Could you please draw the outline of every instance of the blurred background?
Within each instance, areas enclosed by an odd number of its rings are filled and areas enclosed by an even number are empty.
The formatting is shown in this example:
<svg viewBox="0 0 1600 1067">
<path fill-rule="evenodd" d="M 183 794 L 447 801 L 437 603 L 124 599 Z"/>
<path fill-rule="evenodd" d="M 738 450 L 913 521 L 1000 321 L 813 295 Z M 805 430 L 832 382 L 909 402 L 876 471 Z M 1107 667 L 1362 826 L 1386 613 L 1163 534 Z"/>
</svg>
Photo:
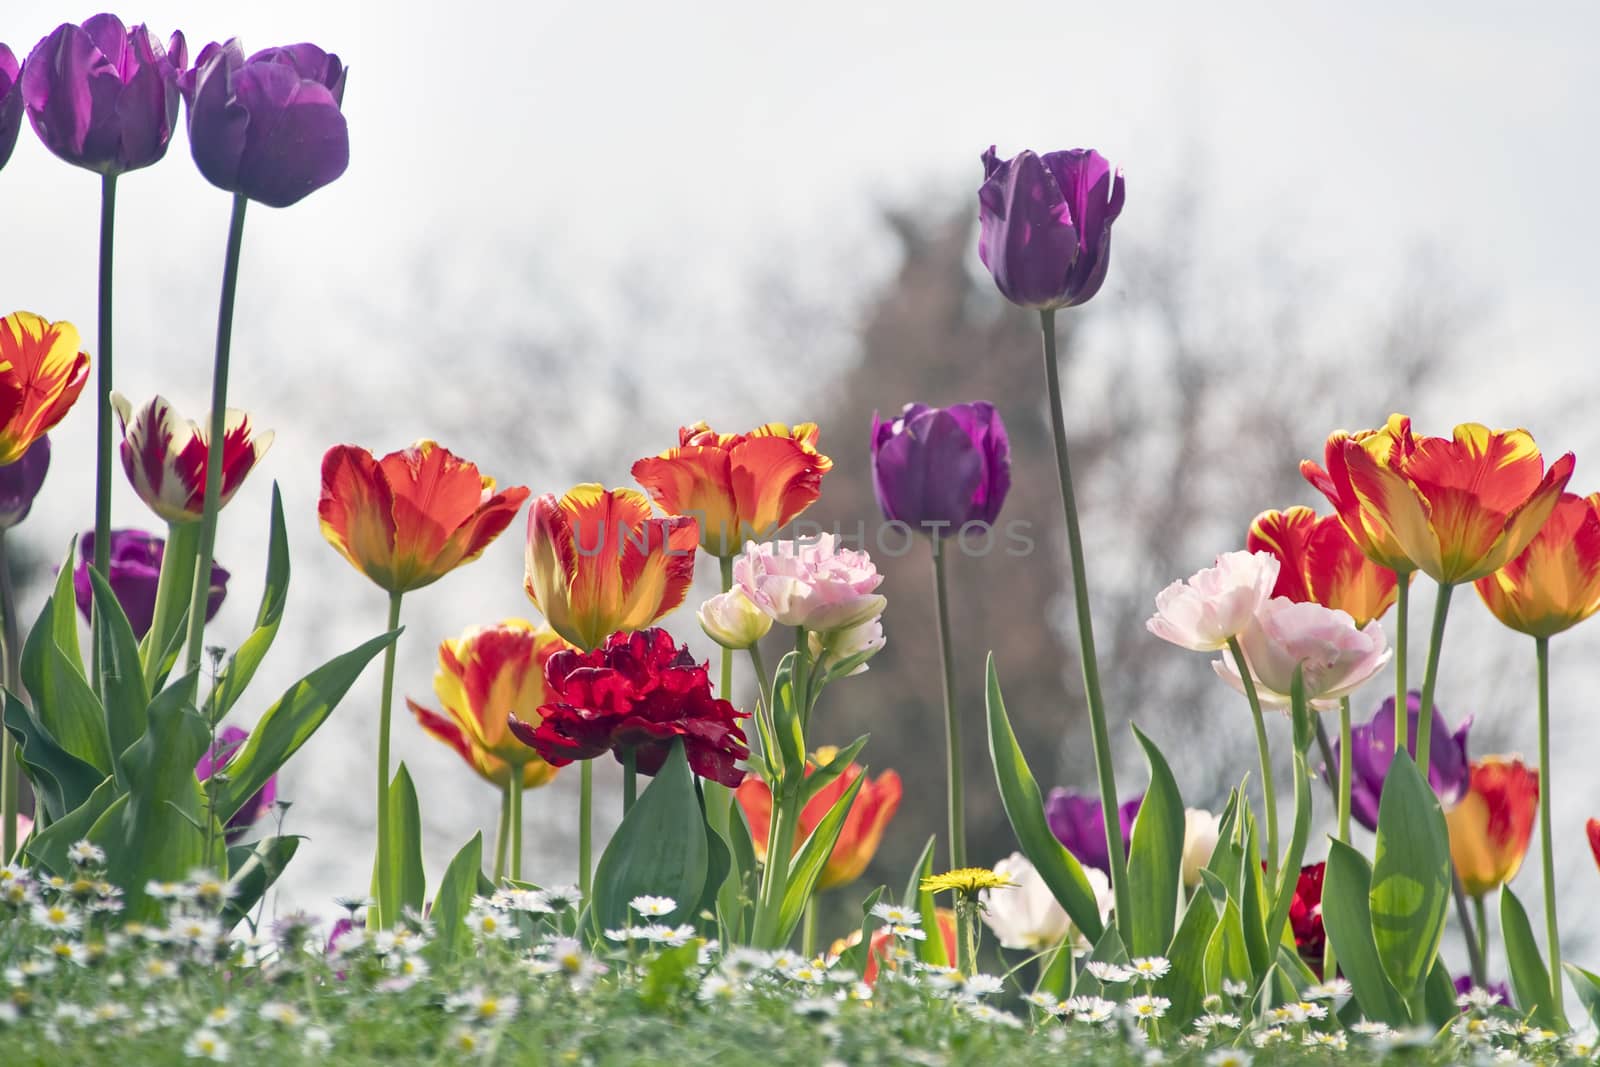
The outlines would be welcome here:
<svg viewBox="0 0 1600 1067">
<path fill-rule="evenodd" d="M 230 400 L 278 432 L 275 446 L 224 515 L 217 556 L 235 577 L 210 639 L 233 646 L 247 634 L 260 592 L 272 480 L 285 494 L 295 570 L 285 628 L 236 717 L 247 726 L 294 678 L 382 628 L 385 598 L 322 542 L 315 516 L 320 454 L 339 441 L 386 451 L 432 436 L 504 482 L 558 493 L 579 480 L 629 485 L 628 466 L 700 418 L 723 430 L 815 419 L 836 466 L 810 519 L 876 522 L 866 448 L 870 417 L 909 402 L 995 401 L 1010 428 L 1017 477 L 1003 518 L 1034 524 L 1036 552 L 959 560 L 952 575 L 973 860 L 989 863 L 1014 850 L 982 744 L 982 660 L 995 650 L 1016 729 L 1043 785 L 1094 786 L 1033 317 L 1002 300 L 976 260 L 974 228 L 980 152 L 1094 146 L 1127 172 L 1128 194 L 1103 292 L 1063 320 L 1061 362 L 1119 778 L 1126 796 L 1145 782 L 1128 723 L 1146 729 L 1170 756 L 1187 804 L 1217 809 L 1255 760 L 1247 709 L 1203 661 L 1143 632 L 1156 590 L 1236 547 L 1259 509 L 1321 503 L 1296 473 L 1332 429 L 1374 426 L 1399 409 L 1430 434 L 1467 420 L 1530 428 L 1548 455 L 1577 452 L 1576 492 L 1595 490 L 1600 215 L 1591 206 L 1600 74 L 1586 45 L 1600 25 L 1592 5 L 1551 3 L 1534 19 L 1486 1 L 1452 5 L 1447 19 L 1374 4 L 1315 7 L 920 3 L 753 5 L 147 0 L 118 14 L 200 45 L 237 34 L 249 49 L 311 39 L 347 61 L 352 163 L 346 177 L 286 212 L 252 206 L 246 228 Z M 118 183 L 116 383 L 137 402 L 159 390 L 193 418 L 206 408 L 228 198 L 199 177 L 180 133 L 166 161 Z M 838 897 L 832 933 L 880 881 L 898 887 L 927 837 L 943 828 L 943 746 L 926 548 L 883 559 L 889 643 L 866 675 L 833 686 L 814 726 L 820 743 L 872 733 L 867 762 L 903 775 L 906 798 L 867 877 Z M 399 697 L 431 702 L 436 643 L 472 624 L 523 614 L 521 520 L 478 562 L 407 598 L 397 686 L 396 751 L 419 782 L 430 876 L 476 828 L 493 834 L 497 795 L 412 723 Z M 374 666 L 283 776 L 287 831 L 308 835 L 275 904 L 321 911 L 368 884 L 378 672 Z M 97 180 L 54 160 L 27 129 L 0 181 L 0 304 L 73 321 L 94 338 Z M 1534 751 L 1533 648 L 1465 594 L 1452 613 L 1437 701 L 1451 722 L 1474 715 L 1473 753 Z M 1598 885 L 1581 824 L 1600 809 L 1593 771 L 1600 622 L 1553 642 L 1556 858 L 1569 903 Z M 55 463 L 32 518 L 10 537 L 30 620 L 72 535 L 92 524 L 92 404 L 80 403 L 54 435 Z M 546 884 L 575 878 L 575 772 L 529 797 L 529 876 Z M 0 35 L 21 56 L 60 21 L 94 13 L 46 0 L 8 0 Z M 668 625 L 706 658 L 716 654 L 690 614 L 716 577 L 702 561 L 701 586 Z M 1564 914 L 1569 955 L 1590 953 L 1600 920 L 1570 903 Z M 114 525 L 157 527 L 118 473 Z M 618 768 L 600 764 L 600 833 L 618 818 Z M 1536 844 L 1517 886 L 1540 929 Z M 1412 646 L 1423 645 L 1433 590 L 1417 582 Z M 1271 724 L 1287 784 L 1288 723 Z M 1356 696 L 1359 720 L 1383 697 L 1379 683 Z"/>
</svg>

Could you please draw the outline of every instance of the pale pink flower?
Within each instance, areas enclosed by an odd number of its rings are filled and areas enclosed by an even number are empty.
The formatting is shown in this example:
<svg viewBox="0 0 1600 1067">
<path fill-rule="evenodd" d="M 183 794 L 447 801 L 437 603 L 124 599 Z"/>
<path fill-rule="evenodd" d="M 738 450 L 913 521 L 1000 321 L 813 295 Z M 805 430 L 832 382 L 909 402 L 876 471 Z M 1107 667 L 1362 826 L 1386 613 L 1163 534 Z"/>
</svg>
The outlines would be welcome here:
<svg viewBox="0 0 1600 1067">
<path fill-rule="evenodd" d="M 748 649 L 769 631 L 773 621 L 771 617 L 757 607 L 739 586 L 735 585 L 730 590 L 712 597 L 703 602 L 697 612 L 698 619 L 705 633 L 724 648 L 735 650 Z"/>
<path fill-rule="evenodd" d="M 1240 643 L 1262 705 L 1289 708 L 1293 675 L 1297 666 L 1302 669 L 1305 695 L 1312 706 L 1326 711 L 1386 666 L 1392 654 L 1382 627 L 1376 620 L 1359 629 L 1348 613 L 1308 602 L 1299 604 L 1279 596 L 1268 601 L 1257 613 L 1251 625 L 1240 636 Z M 1244 687 L 1231 656 L 1213 661 L 1215 672 L 1241 693 Z"/>
<path fill-rule="evenodd" d="M 872 591 L 883 581 L 867 553 L 843 548 L 832 534 L 823 533 L 813 538 L 764 543 L 749 542 L 734 564 L 734 580 L 754 604 L 781 626 L 801 626 L 813 631 L 825 633 L 857 626 L 881 615 L 888 601 Z"/>
<path fill-rule="evenodd" d="M 1156 595 L 1156 614 L 1147 621 L 1147 629 L 1158 637 L 1191 650 L 1207 652 L 1225 648 L 1231 638 L 1241 636 L 1258 610 L 1267 602 L 1276 583 L 1280 562 L 1272 553 L 1236 551 L 1219 555 L 1213 567 L 1201 570 L 1186 581 L 1175 581 Z"/>
</svg>

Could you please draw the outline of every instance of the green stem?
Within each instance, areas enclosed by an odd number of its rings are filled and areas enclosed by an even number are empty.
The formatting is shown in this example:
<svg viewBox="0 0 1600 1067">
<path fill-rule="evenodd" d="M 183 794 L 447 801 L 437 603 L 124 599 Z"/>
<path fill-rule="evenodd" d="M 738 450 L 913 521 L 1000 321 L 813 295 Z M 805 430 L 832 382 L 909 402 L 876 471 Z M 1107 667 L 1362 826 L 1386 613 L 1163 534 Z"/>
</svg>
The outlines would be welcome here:
<svg viewBox="0 0 1600 1067">
<path fill-rule="evenodd" d="M 21 650 L 14 589 L 6 546 L 6 530 L 0 526 L 0 662 L 3 666 L 3 684 L 6 691 L 17 700 L 23 699 L 19 667 Z M 8 731 L 0 729 L 0 863 L 9 862 L 16 852 L 18 844 L 21 769 L 16 744 Z"/>
<path fill-rule="evenodd" d="M 1353 737 L 1351 702 L 1347 696 L 1340 701 L 1340 738 L 1337 807 L 1337 825 L 1338 839 L 1348 844 L 1350 840 L 1352 781 L 1352 765 L 1351 758 Z M 1325 944 L 1323 975 L 1329 981 L 1337 974 L 1337 963 L 1332 938 L 1327 938 Z"/>
<path fill-rule="evenodd" d="M 814 896 L 806 901 L 803 911 L 801 953 L 804 958 L 808 960 L 814 958 L 817 928 L 816 900 Z"/>
<path fill-rule="evenodd" d="M 950 869 L 967 867 L 964 823 L 962 730 L 956 702 L 955 676 L 947 597 L 945 558 L 939 540 L 932 541 L 934 580 L 946 731 L 948 821 Z"/>
<path fill-rule="evenodd" d="M 198 522 L 168 523 L 151 625 L 145 639 L 143 671 L 146 686 L 153 692 L 180 619 L 191 597 L 200 530 Z"/>
<path fill-rule="evenodd" d="M 1439 585 L 1430 637 L 1429 651 L 1421 697 L 1417 735 L 1416 764 L 1424 780 L 1428 780 L 1431 752 L 1431 733 L 1433 700 L 1446 621 L 1453 585 Z M 1402 703 L 1396 706 L 1397 733 L 1401 740 L 1395 751 L 1404 751 L 1408 730 L 1406 705 Z"/>
<path fill-rule="evenodd" d="M 226 406 L 232 329 L 246 205 L 249 201 L 241 194 L 235 194 L 231 216 L 219 309 L 213 377 L 204 503 L 188 624 L 188 643 L 185 674 L 196 672 L 201 664 L 211 571 L 220 503 L 226 423 Z"/>
<path fill-rule="evenodd" d="M 1548 966 L 1557 1018 L 1564 1019 L 1564 985 L 1558 929 L 1551 812 L 1554 793 L 1552 788 L 1549 737 L 1549 641 L 1547 637 L 1537 637 L 1536 644 L 1538 695 L 1538 735 L 1540 778 L 1539 785 L 1540 793 L 1539 814 L 1549 961 Z"/>
<path fill-rule="evenodd" d="M 523 773 L 524 769 L 522 764 L 512 764 L 508 787 L 508 794 L 511 817 L 510 832 L 510 877 L 519 882 L 522 878 L 523 797 Z"/>
<path fill-rule="evenodd" d="M 116 174 L 102 176 L 101 196 L 99 263 L 98 350 L 98 387 L 94 569 L 103 576 L 108 576 L 110 543 L 113 433 L 110 397 L 113 390 L 113 280 Z"/>
<path fill-rule="evenodd" d="M 749 647 L 748 652 L 757 681 L 761 699 L 761 707 L 769 728 L 773 722 L 771 680 L 765 669 L 758 642 Z"/>
<path fill-rule="evenodd" d="M 1484 951 L 1484 941 L 1481 935 L 1475 932 L 1474 925 L 1469 914 L 1466 895 L 1459 875 L 1452 869 L 1451 875 L 1452 885 L 1452 893 L 1462 929 L 1462 934 L 1469 959 L 1469 969 L 1473 984 L 1479 988 L 1486 988 L 1487 984 Z M 1481 907 L 1481 897 L 1477 898 Z M 1480 922 L 1483 917 L 1480 910 Z"/>
<path fill-rule="evenodd" d="M 493 882 L 498 888 L 505 875 L 511 815 L 511 805 L 508 779 L 507 785 L 501 789 L 501 805 L 496 838 Z"/>
<path fill-rule="evenodd" d="M 637 798 L 637 785 L 636 752 L 634 746 L 628 746 L 623 749 L 623 811 L 624 817 L 630 811 Z"/>
<path fill-rule="evenodd" d="M 978 907 L 975 902 L 959 901 L 955 909 L 957 918 L 958 932 L 957 942 L 958 948 L 957 970 L 964 977 L 970 977 L 976 973 L 977 946 L 976 914 Z"/>
<path fill-rule="evenodd" d="M 1473 897 L 1473 904 L 1477 927 L 1477 934 L 1479 942 L 1479 955 L 1483 962 L 1484 972 L 1487 976 L 1490 957 L 1491 946 L 1486 905 L 1482 895 Z"/>
<path fill-rule="evenodd" d="M 1397 586 L 1396 613 L 1395 670 L 1396 686 L 1395 723 L 1395 752 L 1405 751 L 1409 740 L 1408 722 L 1407 659 L 1409 593 L 1411 573 L 1395 571 Z"/>
<path fill-rule="evenodd" d="M 1262 709 L 1249 667 L 1237 638 L 1230 638 L 1228 645 L 1239 673 L 1253 715 L 1262 780 L 1262 786 L 1267 829 L 1267 862 L 1268 884 L 1276 885 L 1279 859 L 1278 846 L 1278 822 L 1275 789 L 1272 774 L 1269 746 Z"/>
<path fill-rule="evenodd" d="M 724 646 L 721 650 L 721 669 L 719 689 L 717 694 L 721 699 L 731 700 L 733 669 L 733 650 Z M 731 590 L 733 582 L 733 558 L 728 556 L 719 558 L 721 582 L 721 591 L 725 593 Z"/>
<path fill-rule="evenodd" d="M 785 793 L 781 800 L 774 794 L 774 817 L 770 823 L 766 859 L 763 869 L 754 930 L 753 945 L 758 948 L 781 948 L 778 928 L 782 903 L 788 885 L 790 860 L 798 825 L 800 810 L 798 790 Z"/>
<path fill-rule="evenodd" d="M 1118 927 L 1125 944 L 1133 944 L 1133 913 L 1127 873 L 1127 860 L 1118 813 L 1115 775 L 1096 658 L 1084 555 L 1071 476 L 1056 348 L 1053 308 L 1040 311 L 1044 362 L 1056 458 L 1068 540 L 1082 674 L 1090 721 L 1098 783 L 1100 790 Z"/>
<path fill-rule="evenodd" d="M 580 764 L 579 833 L 579 884 L 581 897 L 587 903 L 591 897 L 592 845 L 593 771 L 592 760 L 583 760 Z"/>
<path fill-rule="evenodd" d="M 378 872 L 378 899 L 375 924 L 378 929 L 387 929 L 398 915 L 399 902 L 393 898 L 394 881 L 389 875 L 389 777 L 391 717 L 397 642 L 391 641 L 385 649 L 380 700 L 380 715 L 377 766 L 377 837 L 376 860 Z M 390 593 L 386 632 L 392 632 L 398 628 L 403 594 L 397 590 Z M 203 620 L 203 607 L 199 614 Z"/>
</svg>

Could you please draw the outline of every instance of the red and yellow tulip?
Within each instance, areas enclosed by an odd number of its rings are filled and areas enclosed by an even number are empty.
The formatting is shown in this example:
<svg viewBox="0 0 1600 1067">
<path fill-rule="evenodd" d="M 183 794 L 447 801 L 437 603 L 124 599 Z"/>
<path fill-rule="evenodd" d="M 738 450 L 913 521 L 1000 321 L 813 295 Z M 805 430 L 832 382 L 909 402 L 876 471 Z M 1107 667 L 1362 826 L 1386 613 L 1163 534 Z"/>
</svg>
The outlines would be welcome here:
<svg viewBox="0 0 1600 1067">
<path fill-rule="evenodd" d="M 1536 638 L 1546 638 L 1574 626 L 1600 609 L 1600 492 L 1586 497 L 1563 492 L 1546 522 L 1520 555 L 1492 574 L 1476 581 L 1476 589 L 1493 614 L 1506 626 Z"/>
<path fill-rule="evenodd" d="M 1527 850 L 1538 806 L 1540 789 L 1538 771 L 1525 766 L 1520 760 L 1488 756 L 1471 764 L 1470 789 L 1464 798 L 1446 814 L 1453 862 L 1467 893 L 1477 897 L 1508 882 L 1517 874 Z"/>
<path fill-rule="evenodd" d="M 135 412 L 130 402 L 119 393 L 111 393 L 111 402 L 122 424 L 124 438 L 120 452 L 125 473 L 139 496 L 156 514 L 170 523 L 197 522 L 202 520 L 209 450 L 209 428 L 182 418 L 168 400 L 158 395 Z M 274 440 L 273 431 L 256 432 L 246 411 L 229 408 L 226 413 L 223 452 L 223 471 L 218 508 L 226 505 Z"/>
<path fill-rule="evenodd" d="M 377 459 L 366 449 L 338 444 L 327 452 L 322 463 L 322 488 L 318 508 L 322 532 L 335 549 L 378 586 L 391 592 L 405 592 L 427 586 L 457 567 L 473 560 L 510 524 L 530 491 L 516 486 L 497 492 L 495 479 L 480 475 L 477 467 L 428 439 Z"/>
<path fill-rule="evenodd" d="M 1325 448 L 1326 470 L 1311 460 L 1301 461 L 1301 474 L 1327 498 L 1350 536 L 1370 560 L 1392 571 L 1404 573 L 1414 570 L 1417 565 L 1390 530 L 1379 513 L 1360 497 L 1353 485 L 1349 470 L 1347 446 L 1357 447 L 1377 463 L 1387 465 L 1401 461 L 1413 452 L 1416 445 L 1409 418 L 1394 413 L 1383 428 L 1355 432 L 1337 431 L 1328 437 Z"/>
<path fill-rule="evenodd" d="M 821 478 L 832 468 L 832 460 L 816 451 L 819 429 L 813 422 L 790 426 L 773 422 L 743 434 L 717 434 L 703 422 L 679 430 L 679 446 L 633 463 L 631 474 L 669 514 L 694 516 L 700 523 L 702 549 L 723 558 L 737 554 L 747 540 L 765 540 L 808 508 L 819 496 Z"/>
<path fill-rule="evenodd" d="M 693 577 L 694 551 L 700 536 L 694 519 L 681 516 L 657 518 L 644 494 L 632 489 L 607 490 L 597 483 L 580 484 L 558 499 L 553 493 L 538 497 L 529 512 L 524 589 L 555 631 L 572 644 L 586 651 L 599 647 L 611 633 L 644 630 L 683 602 Z"/>
<path fill-rule="evenodd" d="M 903 792 L 899 774 L 889 769 L 875 779 L 867 778 L 859 789 L 817 884 L 818 891 L 852 883 L 863 873 L 878 848 L 886 827 L 896 812 Z M 757 858 L 764 862 L 771 819 L 772 800 L 768 784 L 752 773 L 737 787 L 736 796 L 749 824 Z M 861 768 L 853 762 L 833 781 L 816 794 L 803 808 L 793 849 L 797 850 L 848 788 L 864 774 Z M 839 751 L 831 746 L 819 749 L 805 769 L 808 776 L 820 766 L 829 766 Z"/>
<path fill-rule="evenodd" d="M 88 378 L 90 357 L 79 349 L 79 336 L 75 327 L 66 321 L 52 323 L 32 313 L 17 311 L 0 319 L 0 467 L 17 462 L 35 441 L 56 425 L 64 416 L 80 394 Z"/>
<path fill-rule="evenodd" d="M 1350 614 L 1359 628 L 1384 615 L 1395 602 L 1397 591 L 1396 572 L 1369 559 L 1350 535 L 1337 515 L 1318 517 L 1312 509 L 1298 505 L 1285 511 L 1269 510 L 1255 517 L 1247 537 L 1246 550 L 1270 552 L 1280 560 L 1280 570 L 1272 595 L 1300 602 L 1312 602 Z"/>
<path fill-rule="evenodd" d="M 494 625 L 473 627 L 458 637 L 440 642 L 434 688 L 444 713 L 439 714 L 408 698 L 408 704 L 419 724 L 432 736 L 454 748 L 482 778 L 504 789 L 513 765 L 521 765 L 524 788 L 545 785 L 557 771 L 511 734 L 508 724 L 513 714 L 524 721 L 539 721 L 539 709 L 546 701 L 544 664 L 554 652 L 569 647 L 553 630 L 515 617 Z"/>
</svg>

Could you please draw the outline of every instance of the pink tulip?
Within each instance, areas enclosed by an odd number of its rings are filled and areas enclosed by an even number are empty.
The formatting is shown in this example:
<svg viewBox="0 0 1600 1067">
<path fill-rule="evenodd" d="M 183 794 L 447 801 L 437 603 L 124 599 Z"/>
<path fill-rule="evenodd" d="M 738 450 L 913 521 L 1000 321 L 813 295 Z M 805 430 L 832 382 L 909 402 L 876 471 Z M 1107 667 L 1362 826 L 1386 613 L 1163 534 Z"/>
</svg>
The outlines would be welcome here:
<svg viewBox="0 0 1600 1067">
<path fill-rule="evenodd" d="M 1305 695 L 1312 706 L 1323 709 L 1337 706 L 1339 699 L 1353 691 L 1383 668 L 1392 656 L 1383 629 L 1375 620 L 1360 629 L 1348 613 L 1308 602 L 1299 604 L 1279 596 L 1268 601 L 1256 614 L 1252 623 L 1240 636 L 1240 643 L 1262 704 L 1286 709 L 1291 703 L 1290 691 L 1296 667 L 1302 670 Z M 1216 674 L 1242 693 L 1243 687 L 1236 665 L 1229 656 L 1213 661 Z"/>
<path fill-rule="evenodd" d="M 844 549 L 834 535 L 824 532 L 813 538 L 764 543 L 750 542 L 734 564 L 734 580 L 754 604 L 781 626 L 800 626 L 815 632 L 827 633 L 858 626 L 882 615 L 887 599 L 873 592 L 883 579 L 866 552 Z"/>
<path fill-rule="evenodd" d="M 1243 635 L 1258 611 L 1268 601 L 1278 577 L 1280 562 L 1271 553 L 1235 551 L 1218 556 L 1214 567 L 1201 570 L 1186 581 L 1176 581 L 1156 595 L 1156 614 L 1147 621 L 1147 629 L 1158 637 L 1193 651 L 1208 652 L 1226 648 L 1230 639 Z"/>
</svg>

